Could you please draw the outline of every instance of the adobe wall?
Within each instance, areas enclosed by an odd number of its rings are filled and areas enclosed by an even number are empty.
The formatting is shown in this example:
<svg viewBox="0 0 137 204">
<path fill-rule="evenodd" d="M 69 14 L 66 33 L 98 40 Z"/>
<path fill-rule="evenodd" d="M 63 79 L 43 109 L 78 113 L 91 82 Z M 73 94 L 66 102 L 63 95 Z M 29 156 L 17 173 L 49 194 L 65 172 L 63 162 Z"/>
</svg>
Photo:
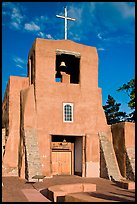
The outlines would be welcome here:
<svg viewBox="0 0 137 204">
<path fill-rule="evenodd" d="M 37 126 L 39 146 L 43 168 L 43 173 L 50 174 L 50 151 L 51 135 L 70 135 L 74 136 L 85 135 L 90 135 L 90 139 L 88 143 L 86 148 L 89 149 L 88 144 L 93 149 L 91 156 L 87 151 L 87 169 L 89 169 L 89 166 L 94 166 L 94 170 L 99 176 L 99 140 L 97 135 L 99 130 L 103 130 L 106 131 L 108 127 L 107 125 L 102 106 L 101 95 L 101 91 L 98 87 L 98 57 L 97 52 L 95 47 L 86 46 L 81 44 L 76 43 L 69 40 L 55 40 L 36 39 L 35 43 L 32 48 L 30 54 L 34 51 L 33 49 L 35 48 L 35 57 L 36 61 L 35 68 L 35 74 L 36 78 L 35 83 L 36 111 L 37 109 Z M 56 53 L 56 49 L 64 50 L 64 48 L 69 51 L 81 53 L 80 66 L 80 84 L 71 84 L 59 83 L 55 82 L 55 69 Z M 69 102 L 74 104 L 74 123 L 63 123 L 63 102 Z M 94 148 L 93 140 L 95 143 L 96 148 Z"/>
<path fill-rule="evenodd" d="M 20 141 L 20 120 L 23 120 L 23 128 L 35 128 L 38 136 L 38 141 L 41 164 L 42 164 L 42 175 L 51 176 L 51 135 L 85 136 L 86 140 L 85 146 L 86 156 L 86 170 L 85 175 L 88 177 L 99 177 L 100 165 L 100 150 L 98 132 L 101 131 L 108 132 L 110 137 L 110 130 L 108 124 L 107 126 L 105 115 L 102 106 L 102 95 L 101 90 L 98 86 L 98 55 L 95 47 L 86 46 L 81 44 L 75 43 L 69 40 L 56 40 L 36 39 L 29 54 L 30 56 L 33 52 L 35 56 L 35 73 L 34 93 L 32 90 L 32 86 L 30 86 L 30 78 L 14 77 L 10 77 L 9 96 L 9 131 L 8 140 L 6 146 L 6 152 L 4 156 L 3 163 L 5 167 L 9 167 L 13 169 L 13 174 L 18 175 L 17 169 L 18 159 L 18 147 L 23 148 L 22 135 Z M 56 49 L 64 50 L 64 48 L 69 51 L 81 53 L 80 68 L 80 84 L 68 84 L 55 82 Z M 74 103 L 74 123 L 63 123 L 63 103 L 67 102 Z M 19 163 L 21 176 L 24 177 L 25 164 L 25 158 L 23 155 Z M 23 94 L 22 113 L 22 117 L 20 114 L 20 93 L 21 89 Z M 23 150 L 19 150 L 20 154 Z M 31 105 L 35 105 L 32 108 Z M 34 109 L 37 111 L 34 113 Z"/>
<path fill-rule="evenodd" d="M 109 141 L 112 141 L 111 126 L 109 125 L 107 125 L 107 121 L 104 110 L 102 104 L 102 90 L 103 89 L 99 88 L 98 93 L 98 100 L 96 101 L 97 107 L 96 123 L 96 130 L 98 130 L 98 132 L 105 132 L 107 137 Z"/>
<path fill-rule="evenodd" d="M 125 122 L 125 146 L 128 147 L 126 148 L 135 147 L 135 123 L 129 122 Z"/>
<path fill-rule="evenodd" d="M 135 148 L 135 123 L 129 122 L 120 122 L 122 123 L 113 124 L 111 127 L 113 139 L 113 142 L 114 148 L 118 162 L 121 173 L 122 176 L 126 177 L 128 166 L 126 166 L 126 152 L 128 148 Z"/>
<path fill-rule="evenodd" d="M 30 181 L 31 180 L 33 176 L 38 175 L 36 174 L 41 175 L 41 164 L 39 156 L 39 151 L 37 141 L 37 128 L 36 130 L 37 125 L 36 112 L 36 108 L 34 94 L 34 88 L 33 84 L 27 88 L 21 91 L 21 109 L 20 109 L 22 117 L 21 118 L 21 125 L 20 123 L 21 129 L 20 139 L 19 152 L 19 176 L 22 176 L 20 177 L 25 178 Z"/>
<path fill-rule="evenodd" d="M 18 161 L 18 149 L 20 134 L 20 90 L 28 86 L 28 78 L 24 78 L 20 77 L 10 76 L 9 83 L 9 115 L 8 119 L 9 123 L 9 127 L 8 136 L 5 148 L 5 152 L 3 160 L 3 164 L 4 168 L 11 168 L 13 176 L 14 175 L 18 175 L 17 169 Z"/>
<path fill-rule="evenodd" d="M 36 112 L 35 102 L 34 95 L 34 87 L 35 86 L 31 85 L 30 86 L 23 90 L 21 90 L 22 103 L 21 104 L 22 118 L 21 118 L 23 125 L 24 130 L 26 128 L 35 128 L 37 127 Z"/>
<path fill-rule="evenodd" d="M 35 88 L 37 105 L 38 121 L 38 128 L 43 126 L 43 120 L 47 125 L 46 130 L 54 134 L 59 134 L 63 132 L 66 134 L 70 131 L 77 134 L 82 134 L 86 131 L 90 131 L 89 124 L 90 123 L 94 131 L 95 127 L 95 122 L 92 120 L 96 120 L 96 116 L 93 116 L 96 110 L 97 114 L 96 102 L 98 98 L 98 81 L 97 70 L 98 62 L 96 50 L 95 48 L 90 47 L 78 44 L 71 41 L 47 41 L 49 40 L 38 39 L 36 42 L 36 48 L 35 52 L 36 56 L 36 86 Z M 55 83 L 55 65 L 56 49 L 64 49 L 65 46 L 65 50 L 73 51 L 81 53 L 80 75 L 81 77 L 80 84 L 71 84 Z M 74 124 L 63 124 L 62 119 L 63 114 L 62 109 L 63 102 L 73 102 L 75 107 L 74 119 Z M 85 109 L 85 107 L 89 107 L 90 104 L 90 111 L 89 108 Z M 56 127 L 54 130 L 52 126 Z M 83 122 L 84 124 L 85 127 L 83 127 Z M 50 114 L 52 110 L 52 115 Z"/>
<path fill-rule="evenodd" d="M 2 158 L 3 160 L 3 156 L 5 152 L 5 141 L 6 143 L 5 139 L 6 133 L 6 129 L 4 128 L 2 128 Z"/>
<path fill-rule="evenodd" d="M 24 179 L 26 178 L 26 175 L 25 175 L 27 171 L 28 164 L 26 156 L 27 156 L 28 152 L 26 152 L 27 147 L 30 145 L 26 144 L 26 138 L 23 136 L 27 136 L 25 134 L 25 130 L 28 128 L 36 129 L 36 120 L 35 115 L 36 117 L 35 110 L 36 112 L 35 108 L 34 93 L 34 88 L 32 84 L 31 86 L 22 90 L 21 89 L 20 96 L 21 97 L 20 104 L 20 112 L 21 116 L 20 121 L 20 126 L 21 130 L 20 134 L 19 149 L 19 163 L 18 161 L 19 176 Z"/>
</svg>

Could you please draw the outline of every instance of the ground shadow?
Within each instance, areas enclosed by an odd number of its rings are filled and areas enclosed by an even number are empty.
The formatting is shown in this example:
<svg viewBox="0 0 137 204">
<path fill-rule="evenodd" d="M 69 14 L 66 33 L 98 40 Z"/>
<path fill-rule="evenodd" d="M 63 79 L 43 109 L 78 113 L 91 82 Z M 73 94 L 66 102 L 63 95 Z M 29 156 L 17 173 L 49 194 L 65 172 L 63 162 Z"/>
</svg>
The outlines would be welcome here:
<svg viewBox="0 0 137 204">
<path fill-rule="evenodd" d="M 51 198 L 51 194 L 49 197 L 48 192 L 48 188 L 47 188 L 45 189 L 40 190 L 40 193 L 45 197 L 51 201 L 53 202 L 53 194 Z"/>
<path fill-rule="evenodd" d="M 47 197 L 48 195 L 48 189 L 43 189 L 41 190 L 40 191 L 40 192 L 43 196 Z"/>
<path fill-rule="evenodd" d="M 48 189 L 49 188 L 40 190 L 40 193 L 47 198 L 53 202 L 53 196 L 52 198 L 48 196 Z M 65 196 L 57 196 L 57 202 L 65 202 Z M 51 195 L 50 194 L 50 196 L 51 196 Z"/>
<path fill-rule="evenodd" d="M 100 193 L 96 193 L 92 192 L 91 194 L 90 192 L 90 196 L 102 199 L 110 200 L 111 202 L 111 200 L 116 201 L 127 202 L 131 202 L 131 199 L 126 198 L 122 198 L 118 196 L 110 195 L 108 195 Z"/>
<path fill-rule="evenodd" d="M 65 196 L 58 196 L 57 198 L 57 202 L 65 202 Z"/>
<path fill-rule="evenodd" d="M 119 193 L 119 194 L 118 193 L 110 192 L 112 194 L 120 195 L 120 196 L 124 196 L 134 198 L 136 197 L 133 195 L 127 195 Z"/>
</svg>

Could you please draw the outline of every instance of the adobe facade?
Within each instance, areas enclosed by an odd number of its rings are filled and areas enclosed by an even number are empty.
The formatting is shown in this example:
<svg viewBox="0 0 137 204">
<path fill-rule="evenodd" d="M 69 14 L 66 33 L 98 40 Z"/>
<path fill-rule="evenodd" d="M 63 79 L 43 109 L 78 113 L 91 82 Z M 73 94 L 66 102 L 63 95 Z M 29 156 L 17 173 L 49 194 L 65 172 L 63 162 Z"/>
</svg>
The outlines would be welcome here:
<svg viewBox="0 0 137 204">
<path fill-rule="evenodd" d="M 8 175 L 16 175 L 30 180 L 36 175 L 42 175 L 49 177 L 56 175 L 73 174 L 85 177 L 100 177 L 101 170 L 100 165 L 100 140 L 99 133 L 104 132 L 108 140 L 112 143 L 112 135 L 111 128 L 107 124 L 104 112 L 102 106 L 102 95 L 101 90 L 98 86 L 98 56 L 96 48 L 76 43 L 69 40 L 49 40 L 37 38 L 34 43 L 28 55 L 28 77 L 19 77 L 11 76 L 8 83 L 3 102 L 3 128 L 5 128 L 7 137 L 3 159 L 3 174 Z"/>
</svg>

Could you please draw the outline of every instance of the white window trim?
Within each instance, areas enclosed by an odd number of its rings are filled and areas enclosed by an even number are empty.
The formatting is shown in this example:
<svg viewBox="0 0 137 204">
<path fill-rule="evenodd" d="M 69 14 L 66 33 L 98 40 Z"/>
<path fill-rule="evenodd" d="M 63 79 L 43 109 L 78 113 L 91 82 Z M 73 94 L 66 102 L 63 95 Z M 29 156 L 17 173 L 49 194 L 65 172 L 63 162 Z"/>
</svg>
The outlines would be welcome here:
<svg viewBox="0 0 137 204">
<path fill-rule="evenodd" d="M 63 122 L 66 123 L 73 123 L 74 122 L 73 111 L 73 105 L 74 107 L 73 103 L 63 103 Z M 70 121 L 65 121 L 65 108 L 64 110 L 65 105 L 70 105 L 71 106 L 72 116 L 72 120 Z"/>
</svg>

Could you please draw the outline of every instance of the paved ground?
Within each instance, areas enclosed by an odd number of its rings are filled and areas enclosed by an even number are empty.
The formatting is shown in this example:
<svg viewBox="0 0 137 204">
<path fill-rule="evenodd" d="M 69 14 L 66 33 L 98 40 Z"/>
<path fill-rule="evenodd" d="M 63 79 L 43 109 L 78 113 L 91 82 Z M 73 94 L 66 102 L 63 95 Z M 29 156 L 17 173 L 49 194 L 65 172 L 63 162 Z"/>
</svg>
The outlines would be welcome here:
<svg viewBox="0 0 137 204">
<path fill-rule="evenodd" d="M 35 189 L 39 191 L 44 195 L 46 195 L 47 189 L 49 186 L 54 185 L 62 184 L 77 183 L 82 182 L 91 183 L 95 183 L 97 186 L 97 190 L 96 192 L 86 193 L 85 195 L 87 200 L 89 196 L 89 202 L 90 202 L 92 198 L 97 199 L 101 202 L 102 199 L 102 202 L 108 201 L 113 202 L 113 201 L 122 202 L 135 202 L 135 190 L 129 190 L 123 189 L 119 187 L 114 183 L 111 181 L 105 179 L 99 178 L 84 178 L 77 176 L 55 176 L 52 178 L 45 178 L 43 182 L 29 183 L 27 183 L 24 179 L 20 179 L 16 177 L 3 177 L 2 180 L 4 185 L 2 188 L 2 202 L 30 202 L 24 194 L 22 190 L 25 189 Z M 82 198 L 82 193 L 81 196 Z"/>
</svg>

